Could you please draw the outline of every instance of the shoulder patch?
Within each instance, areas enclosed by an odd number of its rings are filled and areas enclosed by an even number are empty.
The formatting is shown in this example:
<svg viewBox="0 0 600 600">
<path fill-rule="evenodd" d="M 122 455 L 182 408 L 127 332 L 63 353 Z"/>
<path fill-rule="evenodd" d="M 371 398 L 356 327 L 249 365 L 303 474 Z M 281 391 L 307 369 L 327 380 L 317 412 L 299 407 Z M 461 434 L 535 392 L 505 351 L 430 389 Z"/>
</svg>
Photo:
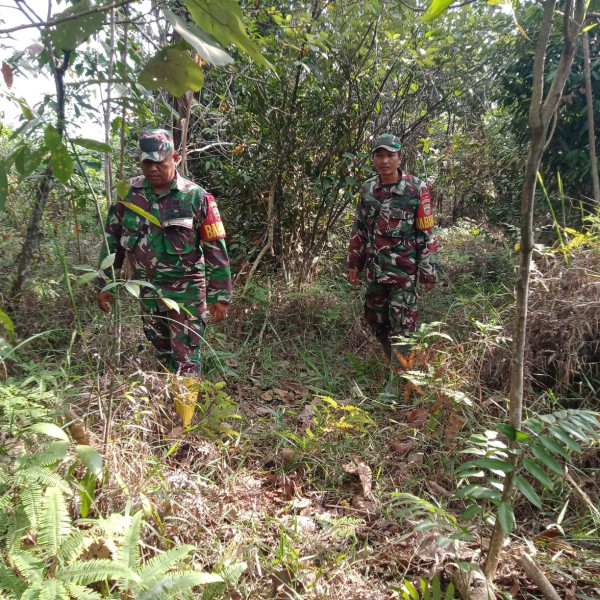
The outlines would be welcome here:
<svg viewBox="0 0 600 600">
<path fill-rule="evenodd" d="M 419 207 L 416 214 L 416 228 L 421 231 L 431 229 L 434 225 L 433 214 L 430 195 L 427 188 L 423 187 L 421 191 Z"/>
<path fill-rule="evenodd" d="M 226 234 L 218 209 L 215 199 L 211 194 L 207 194 L 206 198 L 208 205 L 208 209 L 207 216 L 200 228 L 201 241 L 212 241 L 225 238 Z"/>
</svg>

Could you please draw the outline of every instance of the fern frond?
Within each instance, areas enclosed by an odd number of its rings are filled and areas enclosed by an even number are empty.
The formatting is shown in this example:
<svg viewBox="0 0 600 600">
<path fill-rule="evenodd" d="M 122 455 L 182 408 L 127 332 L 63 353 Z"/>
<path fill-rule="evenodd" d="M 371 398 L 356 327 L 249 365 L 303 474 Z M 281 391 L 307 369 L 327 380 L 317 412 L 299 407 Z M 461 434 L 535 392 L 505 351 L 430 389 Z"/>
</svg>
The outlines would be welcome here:
<svg viewBox="0 0 600 600">
<path fill-rule="evenodd" d="M 60 489 L 56 487 L 48 487 L 44 497 L 44 506 L 40 521 L 40 528 L 38 538 L 38 544 L 47 549 L 51 549 L 55 555 L 60 548 L 62 541 L 71 531 L 71 522 L 64 497 Z"/>
<path fill-rule="evenodd" d="M 173 599 L 199 585 L 222 582 L 221 577 L 215 574 L 189 571 L 179 571 L 173 574 L 166 575 L 153 583 L 151 587 L 137 596 L 137 600 L 166 600 Z"/>
<path fill-rule="evenodd" d="M 101 600 L 102 598 L 101 594 L 87 587 L 71 583 L 66 583 L 66 587 L 70 595 L 76 600 Z"/>
<path fill-rule="evenodd" d="M 162 576 L 178 561 L 190 552 L 194 550 L 194 547 L 190 545 L 184 545 L 167 551 L 162 554 L 156 556 L 144 563 L 137 571 L 142 583 L 145 588 Z"/>
<path fill-rule="evenodd" d="M 21 597 L 21 600 L 40 600 L 40 590 L 41 582 L 28 587 Z"/>
<path fill-rule="evenodd" d="M 30 485 L 22 489 L 20 495 L 20 499 L 23 509 L 29 520 L 30 526 L 33 530 L 37 531 L 39 527 L 41 513 L 42 499 L 42 488 L 36 483 L 31 483 Z"/>
<path fill-rule="evenodd" d="M 3 565 L 0 565 L 0 590 L 8 591 L 13 593 L 15 597 L 19 598 L 27 587 L 27 584 L 20 578 L 17 575 L 13 570 Z"/>
<path fill-rule="evenodd" d="M 247 570 L 247 563 L 243 562 L 239 562 L 237 563 L 233 563 L 226 566 L 222 569 L 218 570 L 217 573 L 223 580 L 226 584 L 230 586 L 234 586 L 243 573 Z"/>
<path fill-rule="evenodd" d="M 31 583 L 41 582 L 43 579 L 45 571 L 45 566 L 42 560 L 30 553 L 23 551 L 13 553 L 8 556 L 9 562 L 25 580 Z"/>
<path fill-rule="evenodd" d="M 47 467 L 32 466 L 17 470 L 15 473 L 15 482 L 22 487 L 25 487 L 34 483 L 38 482 L 47 486 L 57 487 L 66 494 L 71 494 L 71 489 L 68 483 L 62 478 Z"/>
<path fill-rule="evenodd" d="M 119 552 L 118 560 L 122 564 L 132 569 L 136 569 L 140 563 L 140 555 L 139 546 L 143 512 L 139 510 L 132 518 L 131 523 L 124 536 Z"/>
<path fill-rule="evenodd" d="M 41 582 L 40 589 L 39 600 L 69 600 L 69 596 L 63 582 L 55 579 L 48 579 Z"/>
<path fill-rule="evenodd" d="M 67 441 L 57 441 L 59 442 L 54 442 L 43 452 L 37 452 L 26 459 L 24 467 L 46 467 L 55 466 L 65 458 L 71 443 Z"/>
<path fill-rule="evenodd" d="M 56 570 L 55 577 L 65 582 L 86 585 L 98 581 L 106 580 L 131 579 L 137 583 L 140 580 L 137 574 L 127 567 L 115 561 L 107 559 L 94 559 L 86 561 L 78 561 L 68 566 Z"/>
<path fill-rule="evenodd" d="M 14 514 L 8 515 L 6 526 L 6 533 L 3 538 L 4 546 L 7 552 L 18 552 L 21 548 L 21 539 L 29 526 L 29 521 L 22 508 L 19 504 Z"/>
<path fill-rule="evenodd" d="M 63 540 L 60 549 L 57 554 L 57 558 L 60 564 L 62 565 L 73 561 L 80 556 L 85 548 L 85 544 L 86 538 L 90 532 L 79 529 L 75 529 Z"/>
</svg>

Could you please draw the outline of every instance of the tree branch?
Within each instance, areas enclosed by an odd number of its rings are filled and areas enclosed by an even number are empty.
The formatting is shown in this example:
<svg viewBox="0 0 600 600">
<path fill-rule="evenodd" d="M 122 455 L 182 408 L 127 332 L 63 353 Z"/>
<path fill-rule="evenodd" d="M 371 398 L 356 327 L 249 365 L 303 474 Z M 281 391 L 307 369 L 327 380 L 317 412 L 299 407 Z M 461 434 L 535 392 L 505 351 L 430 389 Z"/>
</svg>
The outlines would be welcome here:
<svg viewBox="0 0 600 600">
<path fill-rule="evenodd" d="M 101 12 L 106 12 L 114 8 L 119 8 L 137 1 L 138 0 L 121 0 L 111 4 L 95 8 L 76 14 L 67 16 L 57 19 L 51 19 L 43 22 L 39 22 L 21 25 L 5 29 L 0 29 L 0 35 L 8 34 L 30 28 L 39 28 L 53 26 L 65 22 L 78 19 L 82 17 Z"/>
</svg>

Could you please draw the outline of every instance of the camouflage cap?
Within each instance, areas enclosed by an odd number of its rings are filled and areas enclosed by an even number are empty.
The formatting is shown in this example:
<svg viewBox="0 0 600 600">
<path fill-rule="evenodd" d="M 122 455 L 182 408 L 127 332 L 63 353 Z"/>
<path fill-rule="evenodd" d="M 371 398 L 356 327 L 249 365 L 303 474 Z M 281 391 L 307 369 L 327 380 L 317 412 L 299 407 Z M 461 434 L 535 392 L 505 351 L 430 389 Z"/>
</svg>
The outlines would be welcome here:
<svg viewBox="0 0 600 600">
<path fill-rule="evenodd" d="M 152 129 L 140 131 L 138 138 L 139 157 L 140 161 L 149 160 L 156 162 L 162 162 L 173 151 L 174 145 L 173 139 L 171 133 L 163 129 Z"/>
<path fill-rule="evenodd" d="M 373 152 L 380 148 L 384 148 L 392 152 L 401 152 L 401 143 L 400 139 L 393 134 L 388 134 L 382 135 L 377 139 L 373 148 Z"/>
</svg>

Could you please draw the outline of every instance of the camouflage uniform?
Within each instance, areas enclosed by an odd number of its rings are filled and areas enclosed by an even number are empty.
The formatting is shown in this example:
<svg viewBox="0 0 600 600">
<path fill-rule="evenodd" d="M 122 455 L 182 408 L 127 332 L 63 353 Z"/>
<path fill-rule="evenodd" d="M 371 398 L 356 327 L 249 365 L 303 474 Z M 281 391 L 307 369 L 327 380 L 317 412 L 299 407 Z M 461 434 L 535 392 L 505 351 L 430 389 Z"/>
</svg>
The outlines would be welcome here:
<svg viewBox="0 0 600 600">
<path fill-rule="evenodd" d="M 120 268 L 127 259 L 131 279 L 151 282 L 156 288 L 142 286 L 140 300 L 146 337 L 154 344 L 158 359 L 172 372 L 196 374 L 200 367 L 200 346 L 203 340 L 208 304 L 216 302 L 229 303 L 231 299 L 231 276 L 225 241 L 225 232 L 214 197 L 200 187 L 177 173 L 168 190 L 158 196 L 143 175 L 129 180 L 130 187 L 124 199 L 119 198 L 109 211 L 105 226 L 108 248 L 104 244 L 99 259 L 100 265 L 109 252 L 117 254 L 113 267 Z M 131 204 L 149 213 L 160 222 L 160 227 L 126 205 Z M 164 302 L 162 298 L 177 302 L 180 308 L 179 312 Z M 100 288 L 105 284 L 103 280 L 95 282 Z"/>
<path fill-rule="evenodd" d="M 435 283 L 437 272 L 436 240 L 433 231 L 433 219 L 429 193 L 424 182 L 413 176 L 400 172 L 400 179 L 397 184 L 383 185 L 379 176 L 371 178 L 364 183 L 361 190 L 348 252 L 347 268 L 361 271 L 366 265 L 367 273 L 367 290 L 365 298 L 365 316 L 377 338 L 385 349 L 390 347 L 392 337 L 400 335 L 405 336 L 416 329 L 419 318 L 417 307 L 417 283 Z"/>
</svg>

